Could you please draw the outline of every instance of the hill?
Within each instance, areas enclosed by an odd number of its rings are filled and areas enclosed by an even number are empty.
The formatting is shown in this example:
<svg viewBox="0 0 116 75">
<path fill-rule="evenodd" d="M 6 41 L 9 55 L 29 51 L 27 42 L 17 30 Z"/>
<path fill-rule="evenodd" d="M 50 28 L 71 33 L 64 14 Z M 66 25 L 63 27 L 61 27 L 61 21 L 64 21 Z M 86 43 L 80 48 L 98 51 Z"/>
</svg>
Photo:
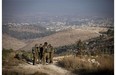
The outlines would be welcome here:
<svg viewBox="0 0 116 75">
<path fill-rule="evenodd" d="M 3 25 L 2 28 L 2 33 L 7 34 L 8 34 L 13 37 L 21 40 L 33 39 L 41 37 L 47 36 L 56 32 L 52 31 L 49 31 L 45 29 L 47 28 L 37 25 L 14 25 L 10 24 L 12 25 L 9 24 L 7 25 Z"/>
<path fill-rule="evenodd" d="M 6 34 L 3 34 L 2 37 L 2 47 L 6 49 L 10 49 L 17 50 L 20 48 L 21 48 L 26 45 L 24 42 L 10 36 Z"/>
<path fill-rule="evenodd" d="M 33 46 L 37 43 L 39 44 L 42 43 L 42 44 L 47 41 L 47 42 L 51 44 L 55 47 L 56 47 L 72 44 L 76 42 L 76 41 L 80 39 L 84 41 L 85 40 L 93 38 L 98 36 L 101 34 L 98 32 L 106 31 L 106 29 L 104 28 L 94 27 L 96 28 L 92 27 L 87 27 L 89 28 L 82 28 L 74 29 L 70 29 L 56 33 L 45 37 L 36 39 L 32 41 L 32 42 L 25 46 L 26 47 L 20 48 L 23 50 L 30 51 Z"/>
<path fill-rule="evenodd" d="M 73 54 L 80 54 L 80 53 L 84 55 L 91 55 L 106 54 L 114 54 L 114 30 L 112 29 L 108 29 L 108 31 L 101 33 L 101 35 L 97 37 L 80 42 L 83 44 L 81 48 L 83 49 L 81 50 L 83 51 L 79 52 L 79 42 L 75 42 L 74 44 L 62 46 L 56 48 L 56 54 L 62 55 Z"/>
</svg>

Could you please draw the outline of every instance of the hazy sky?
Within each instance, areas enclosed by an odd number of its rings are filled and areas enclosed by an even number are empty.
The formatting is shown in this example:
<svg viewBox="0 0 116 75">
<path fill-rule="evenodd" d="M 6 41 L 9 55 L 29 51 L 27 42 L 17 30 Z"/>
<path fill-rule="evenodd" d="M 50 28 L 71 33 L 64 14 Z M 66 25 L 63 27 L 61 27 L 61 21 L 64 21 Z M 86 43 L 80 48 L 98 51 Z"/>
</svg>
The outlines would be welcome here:
<svg viewBox="0 0 116 75">
<path fill-rule="evenodd" d="M 3 2 L 3 17 L 17 16 L 15 15 L 21 16 L 28 15 L 26 16 L 31 15 L 35 15 L 39 13 L 51 14 L 55 15 L 62 14 L 70 14 L 85 15 L 93 15 L 91 16 L 96 15 L 94 16 L 98 15 L 109 16 L 113 16 L 114 12 L 114 0 L 2 0 Z"/>
</svg>

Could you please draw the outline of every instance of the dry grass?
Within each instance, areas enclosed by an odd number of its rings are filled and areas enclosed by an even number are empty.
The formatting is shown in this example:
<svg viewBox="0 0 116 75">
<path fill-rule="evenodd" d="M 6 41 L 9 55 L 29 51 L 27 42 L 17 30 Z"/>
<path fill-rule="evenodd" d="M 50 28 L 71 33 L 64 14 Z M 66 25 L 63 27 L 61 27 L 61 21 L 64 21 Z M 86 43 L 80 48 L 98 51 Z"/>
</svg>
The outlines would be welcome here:
<svg viewBox="0 0 116 75">
<path fill-rule="evenodd" d="M 32 74 L 28 74 L 21 72 L 23 73 L 19 72 L 10 70 L 3 70 L 2 73 L 2 75 L 48 75 L 48 74 L 40 72 L 36 72 Z"/>
<path fill-rule="evenodd" d="M 92 65 L 88 62 L 83 59 L 82 61 L 81 58 L 82 57 L 65 57 L 64 59 L 58 62 L 59 65 L 69 70 L 81 69 L 86 68 L 86 69 L 89 68 L 87 69 L 92 68 Z"/>
<path fill-rule="evenodd" d="M 6 66 L 16 66 L 21 63 L 26 63 L 23 61 L 21 61 L 16 58 L 15 57 L 16 54 L 15 51 L 11 50 L 7 50 L 3 49 L 2 54 L 2 63 L 3 67 Z"/>
<path fill-rule="evenodd" d="M 58 65 L 72 71 L 72 72 L 76 73 L 80 73 L 82 75 L 94 75 L 105 74 L 106 72 L 106 75 L 109 74 L 109 75 L 113 75 L 114 69 L 114 61 L 113 56 L 104 56 L 90 57 L 86 56 L 88 57 L 80 56 L 82 57 L 66 57 L 62 60 L 58 62 Z"/>
<path fill-rule="evenodd" d="M 114 68 L 114 57 L 113 56 L 109 56 L 105 55 L 106 56 L 98 57 L 95 59 L 100 63 L 100 67 L 98 68 L 102 69 L 106 69 L 113 70 Z"/>
<path fill-rule="evenodd" d="M 6 34 L 3 34 L 2 39 L 2 47 L 6 49 L 12 49 L 17 50 L 21 48 L 26 45 L 24 42 L 18 39 L 12 37 Z"/>
</svg>

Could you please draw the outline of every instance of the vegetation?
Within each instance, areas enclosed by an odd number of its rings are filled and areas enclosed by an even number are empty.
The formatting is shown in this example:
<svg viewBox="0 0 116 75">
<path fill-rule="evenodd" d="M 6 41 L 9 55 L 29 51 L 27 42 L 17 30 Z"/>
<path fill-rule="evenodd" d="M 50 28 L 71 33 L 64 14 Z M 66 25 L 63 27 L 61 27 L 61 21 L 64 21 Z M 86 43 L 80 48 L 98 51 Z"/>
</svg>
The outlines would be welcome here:
<svg viewBox="0 0 116 75">
<path fill-rule="evenodd" d="M 40 72 L 36 72 L 32 74 L 29 74 L 25 73 L 12 70 L 13 65 L 14 66 L 18 66 L 20 64 L 26 64 L 26 62 L 32 61 L 32 53 L 31 52 L 19 51 L 15 51 L 12 49 L 4 49 L 3 47 L 2 54 L 2 75 L 48 75 L 48 74 Z"/>
<path fill-rule="evenodd" d="M 114 30 L 112 29 L 108 29 L 107 34 L 109 36 L 114 36 Z"/>
<path fill-rule="evenodd" d="M 2 52 L 2 63 L 3 67 L 7 66 L 8 67 L 12 66 L 16 66 L 20 63 L 25 63 L 22 61 L 20 61 L 17 59 L 15 57 L 16 52 L 11 49 L 3 49 Z"/>
<path fill-rule="evenodd" d="M 2 59 L 4 60 L 10 56 L 9 54 L 13 52 L 13 50 L 12 49 L 6 50 L 8 49 L 3 48 L 2 55 Z"/>
<path fill-rule="evenodd" d="M 115 32 L 111 29 L 110 28 L 107 32 L 103 33 L 98 37 L 94 38 L 84 41 L 78 40 L 75 44 L 67 45 L 56 48 L 56 54 L 64 55 L 65 54 L 75 54 L 73 53 L 80 55 L 81 54 L 86 55 L 90 55 L 105 54 L 114 54 L 114 39 L 113 32 Z"/>
<path fill-rule="evenodd" d="M 2 56 L 2 62 L 3 66 L 14 66 L 15 64 L 15 66 L 19 64 L 19 63 L 23 63 L 26 62 L 24 63 L 28 62 L 32 62 L 32 59 L 33 57 L 31 52 L 21 51 L 14 51 L 11 49 L 4 49 L 3 47 Z"/>
<path fill-rule="evenodd" d="M 26 63 L 34 61 L 33 60 L 33 56 L 31 52 L 27 52 L 22 50 L 23 51 L 20 50 L 18 51 L 16 51 L 15 54 L 14 58 L 19 59 L 17 60 L 22 61 L 26 62 Z"/>
<path fill-rule="evenodd" d="M 59 48 L 64 48 L 68 55 L 68 52 L 69 54 L 68 47 L 72 52 L 69 53 L 75 53 L 72 55 L 76 54 L 79 56 L 77 56 L 65 57 L 64 59 L 58 62 L 58 65 L 71 71 L 76 74 L 83 75 L 114 75 L 114 55 L 113 57 L 114 51 L 114 35 L 113 35 L 114 33 L 113 29 L 109 29 L 109 30 L 98 37 L 84 41 L 78 40 L 80 41 L 78 41 L 74 44 L 66 46 L 65 46 Z M 81 50 L 80 53 L 79 55 L 79 52 L 78 54 L 79 50 Z M 77 53 L 75 52 L 73 51 L 76 50 L 77 52 Z M 72 49 L 72 50 L 70 49 L 71 47 Z M 57 49 L 58 51 L 58 48 Z"/>
<path fill-rule="evenodd" d="M 10 30 L 10 27 L 6 25 L 3 25 L 3 32 L 2 30 L 3 34 L 5 33 L 18 39 L 22 40 L 23 39 L 27 39 L 25 40 L 30 39 L 32 39 L 46 36 L 50 35 L 56 32 L 54 31 L 48 31 L 44 28 L 40 26 L 36 26 L 32 25 L 28 26 L 24 26 L 26 29 L 31 30 L 35 28 L 39 28 L 37 29 L 41 31 L 41 32 L 40 34 L 38 30 L 38 34 L 36 31 L 36 33 L 27 31 L 22 31 Z M 11 27 L 17 29 L 19 28 L 17 27 Z M 24 29 L 23 26 L 22 28 Z M 33 27 L 33 28 L 32 29 L 32 27 Z M 17 34 L 18 34 L 18 35 L 17 36 Z"/>
<path fill-rule="evenodd" d="M 66 57 L 62 60 L 58 62 L 58 64 L 59 66 L 67 69 L 75 73 L 75 74 L 84 75 L 99 75 L 97 74 L 102 75 L 100 74 L 105 75 L 113 75 L 114 73 L 114 61 L 113 56 L 105 55 L 106 56 L 101 56 L 95 57 L 97 56 L 91 57 L 90 56 L 84 57 L 85 56 L 73 57 L 74 56 L 70 57 Z"/>
</svg>

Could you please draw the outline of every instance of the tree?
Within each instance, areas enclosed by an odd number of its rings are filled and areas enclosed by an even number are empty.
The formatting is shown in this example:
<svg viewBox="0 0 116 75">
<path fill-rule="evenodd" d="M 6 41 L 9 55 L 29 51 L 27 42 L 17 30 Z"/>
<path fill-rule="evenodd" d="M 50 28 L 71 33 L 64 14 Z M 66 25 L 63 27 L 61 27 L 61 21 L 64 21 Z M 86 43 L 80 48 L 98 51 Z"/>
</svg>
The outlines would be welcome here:
<svg viewBox="0 0 116 75">
<path fill-rule="evenodd" d="M 108 29 L 107 34 L 109 36 L 114 36 L 114 30 L 110 29 Z"/>
<path fill-rule="evenodd" d="M 78 53 L 82 55 L 82 51 L 85 47 L 84 48 L 84 44 L 80 39 L 76 42 L 77 48 L 77 50 L 80 52 Z"/>
</svg>

